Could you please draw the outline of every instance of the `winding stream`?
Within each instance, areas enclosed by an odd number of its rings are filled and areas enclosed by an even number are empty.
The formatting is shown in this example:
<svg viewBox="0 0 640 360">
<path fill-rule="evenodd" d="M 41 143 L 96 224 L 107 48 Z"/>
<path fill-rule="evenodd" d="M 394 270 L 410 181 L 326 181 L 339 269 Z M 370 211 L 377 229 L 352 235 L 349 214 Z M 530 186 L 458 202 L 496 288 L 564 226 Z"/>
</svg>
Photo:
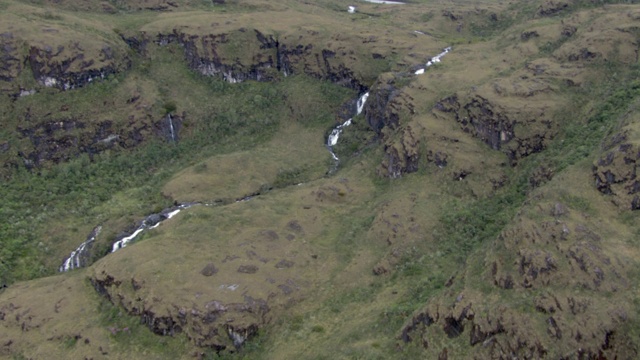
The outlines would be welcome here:
<svg viewBox="0 0 640 360">
<path fill-rule="evenodd" d="M 183 210 L 187 209 L 193 206 L 200 205 L 209 206 L 213 204 L 206 204 L 195 202 L 193 203 L 187 203 L 168 208 L 158 213 L 147 216 L 137 227 L 132 233 L 122 236 L 113 243 L 111 253 L 115 252 L 125 247 L 132 241 L 142 233 L 147 230 L 156 228 L 163 222 L 172 218 Z M 90 250 L 97 237 L 102 230 L 102 226 L 97 226 L 89 235 L 87 239 L 83 242 L 74 250 L 70 254 L 59 267 L 59 272 L 65 272 L 85 266 L 90 259 Z M 339 163 L 339 159 L 332 148 L 338 143 L 341 134 L 345 127 L 351 126 L 352 118 L 362 113 L 370 92 L 366 92 L 359 97 L 356 103 L 356 107 L 355 112 L 349 120 L 335 127 L 327 137 L 326 146 L 334 160 L 334 166 L 329 172 L 331 173 L 337 169 Z M 425 68 L 415 71 L 415 75 L 419 75 L 424 73 L 426 68 L 440 62 L 442 57 L 453 49 L 451 47 L 447 47 L 439 54 L 432 58 L 425 64 Z M 236 199 L 236 202 L 248 201 L 261 194 L 253 194 L 240 198 Z M 172 117 L 169 115 L 171 135 L 172 141 L 176 140 Z M 399 2 L 366 0 L 370 2 L 392 4 L 404 4 Z M 225 74 L 225 80 L 232 83 L 238 82 L 237 80 Z"/>
</svg>

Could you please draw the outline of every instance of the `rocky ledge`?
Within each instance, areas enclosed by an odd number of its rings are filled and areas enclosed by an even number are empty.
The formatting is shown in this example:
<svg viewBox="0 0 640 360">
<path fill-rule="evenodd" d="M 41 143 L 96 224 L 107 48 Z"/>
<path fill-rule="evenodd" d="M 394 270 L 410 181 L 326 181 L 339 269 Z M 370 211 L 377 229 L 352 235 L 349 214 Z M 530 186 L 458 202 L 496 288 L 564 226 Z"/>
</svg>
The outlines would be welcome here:
<svg viewBox="0 0 640 360">
<path fill-rule="evenodd" d="M 524 359 L 563 358 L 601 359 L 636 358 L 640 351 L 632 345 L 627 326 L 634 316 L 634 304 L 623 295 L 629 293 L 632 283 L 627 276 L 635 260 L 623 254 L 614 254 L 607 250 L 616 240 L 615 236 L 603 235 L 614 230 L 597 222 L 579 209 L 572 208 L 558 201 L 556 195 L 538 194 L 530 205 L 518 215 L 513 224 L 499 235 L 480 261 L 483 269 L 481 274 L 474 274 L 468 268 L 451 277 L 440 294 L 434 297 L 406 323 L 398 337 L 401 343 L 418 343 L 427 350 L 446 358 L 447 348 L 440 338 L 468 340 L 474 359 L 489 359 L 520 358 Z M 500 301 L 487 296 L 488 291 L 492 294 L 499 293 Z M 620 300 L 612 303 L 609 298 L 614 292 Z"/>
<path fill-rule="evenodd" d="M 596 188 L 603 194 L 608 196 L 619 207 L 626 210 L 640 210 L 640 183 L 637 178 L 637 173 L 638 161 L 640 161 L 640 148 L 635 144 L 630 142 L 626 133 L 622 132 L 612 137 L 608 144 L 608 148 L 593 165 L 592 169 Z"/>
<path fill-rule="evenodd" d="M 256 29 L 242 28 L 232 32 L 211 34 L 192 34 L 175 29 L 169 33 L 159 33 L 154 35 L 143 32 L 137 35 L 122 38 L 128 45 L 142 55 L 146 54 L 147 47 L 152 43 L 159 46 L 166 46 L 170 44 L 179 44 L 184 50 L 185 60 L 191 69 L 205 76 L 218 76 L 231 83 L 249 80 L 262 81 L 272 81 L 281 76 L 296 74 L 305 74 L 321 80 L 326 80 L 362 92 L 366 90 L 365 79 L 359 78 L 344 61 L 348 53 L 314 45 L 312 32 L 307 43 L 302 35 L 294 41 L 286 37 L 280 38 L 263 33 Z M 239 41 L 244 43 L 243 47 L 253 49 L 246 54 L 236 48 Z"/>
</svg>

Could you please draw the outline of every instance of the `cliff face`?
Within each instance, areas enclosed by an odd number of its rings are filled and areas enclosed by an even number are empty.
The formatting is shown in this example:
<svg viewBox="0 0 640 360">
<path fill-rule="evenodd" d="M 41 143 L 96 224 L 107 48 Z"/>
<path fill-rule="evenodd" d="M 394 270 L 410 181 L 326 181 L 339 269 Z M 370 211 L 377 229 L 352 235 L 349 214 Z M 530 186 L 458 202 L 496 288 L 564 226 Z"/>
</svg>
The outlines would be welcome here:
<svg viewBox="0 0 640 360">
<path fill-rule="evenodd" d="M 107 45 L 100 49 L 99 54 L 85 54 L 80 45 L 76 43 L 67 45 L 74 48 L 65 51 L 65 46 L 60 46 L 55 50 L 48 46 L 43 49 L 36 47 L 30 47 L 28 58 L 31 72 L 38 83 L 47 87 L 54 87 L 64 90 L 68 90 L 85 86 L 94 81 L 100 81 L 109 76 L 125 70 L 131 65 L 127 58 L 121 60 L 124 64 L 118 64 L 112 48 Z"/>
<path fill-rule="evenodd" d="M 28 53 L 22 53 L 18 44 L 25 41 L 9 33 L 3 35 L 2 79 L 14 100 L 40 92 L 40 88 L 53 88 L 63 91 L 70 91 L 120 76 L 131 70 L 133 62 L 146 64 L 151 60 L 152 54 L 173 45 L 182 49 L 185 63 L 191 70 L 201 75 L 218 77 L 230 83 L 247 81 L 276 82 L 288 76 L 299 74 L 330 82 L 363 93 L 371 79 L 357 74 L 359 68 L 383 61 L 378 59 L 356 57 L 353 50 L 348 50 L 347 40 L 325 44 L 317 41 L 318 33 L 310 32 L 303 36 L 265 34 L 257 29 L 243 28 L 226 32 L 204 33 L 193 32 L 188 28 L 175 29 L 170 32 L 149 33 L 143 32 L 130 36 L 120 36 L 120 42 L 114 44 L 109 40 L 102 44 L 86 44 L 83 39 L 71 42 L 27 43 Z M 30 169 L 66 161 L 84 153 L 91 156 L 109 149 L 130 149 L 157 138 L 174 141 L 180 137 L 170 135 L 170 125 L 165 114 L 161 114 L 155 94 L 142 93 L 139 86 L 124 98 L 116 97 L 103 99 L 103 109 L 95 108 L 89 110 L 96 115 L 90 116 L 85 112 L 72 115 L 74 106 L 65 104 L 58 108 L 32 112 L 32 107 L 24 107 L 16 126 L 17 135 L 26 141 L 15 148 L 18 158 L 9 157 L 4 163 L 7 167 L 25 166 Z M 130 115 L 123 118 L 104 115 L 125 107 Z M 176 135 L 186 115 L 173 113 Z M 25 69 L 33 76 L 34 84 L 25 75 Z M 175 100 L 163 99 L 165 105 L 172 102 L 175 109 Z M 129 47 L 136 55 L 122 50 L 125 46 Z M 107 85 L 119 84 L 116 79 Z"/>
<path fill-rule="evenodd" d="M 608 198 L 622 210 L 636 210 L 640 209 L 640 198 L 637 193 L 640 192 L 640 184 L 637 179 L 637 164 L 640 154 L 637 143 L 638 134 L 633 121 L 626 116 L 622 120 L 624 125 L 618 132 L 611 135 L 602 142 L 602 153 L 597 160 L 593 162 L 592 171 L 597 190 Z"/>
<path fill-rule="evenodd" d="M 274 81 L 281 77 L 297 74 L 303 74 L 327 81 L 362 92 L 366 89 L 364 82 L 370 80 L 358 78 L 351 66 L 358 68 L 358 64 L 346 66 L 344 59 L 350 54 L 343 51 L 339 52 L 331 49 L 334 45 L 328 48 L 318 46 L 313 32 L 297 38 L 290 36 L 277 37 L 272 34 L 265 34 L 257 29 L 242 28 L 234 31 L 208 34 L 190 33 L 188 29 L 174 30 L 170 33 L 143 34 L 122 38 L 137 52 L 144 54 L 146 47 L 151 43 L 161 46 L 178 43 L 184 50 L 184 58 L 191 69 L 205 76 L 218 76 L 229 82 L 234 83 L 248 80 L 261 81 Z"/>
</svg>

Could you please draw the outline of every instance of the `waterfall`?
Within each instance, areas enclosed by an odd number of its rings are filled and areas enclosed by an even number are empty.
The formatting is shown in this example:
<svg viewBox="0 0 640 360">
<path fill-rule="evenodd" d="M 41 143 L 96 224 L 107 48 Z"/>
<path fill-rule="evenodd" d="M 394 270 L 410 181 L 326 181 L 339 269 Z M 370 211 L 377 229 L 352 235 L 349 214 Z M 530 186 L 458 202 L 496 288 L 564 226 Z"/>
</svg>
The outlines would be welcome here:
<svg viewBox="0 0 640 360">
<path fill-rule="evenodd" d="M 81 262 L 83 256 L 87 256 L 87 252 L 94 241 L 101 231 L 102 227 L 98 225 L 91 233 L 86 241 L 85 241 L 73 251 L 72 251 L 70 255 L 63 263 L 59 268 L 59 272 L 65 272 L 74 269 L 82 267 L 83 265 Z"/>
<path fill-rule="evenodd" d="M 340 135 L 345 127 L 350 126 L 352 122 L 352 117 L 350 119 L 334 128 L 328 137 L 326 145 L 335 162 L 336 168 L 339 161 L 339 159 L 333 150 L 333 146 L 337 144 Z M 356 105 L 356 113 L 352 116 L 356 116 L 361 114 L 364 108 L 364 106 L 369 96 L 369 92 L 366 92 L 358 98 Z"/>
<path fill-rule="evenodd" d="M 425 64 L 425 68 L 422 68 L 415 71 L 415 75 L 420 75 L 424 73 L 426 69 L 427 68 L 437 63 L 441 62 L 441 58 L 453 49 L 451 47 L 447 47 L 439 54 L 432 58 Z"/>
<path fill-rule="evenodd" d="M 171 114 L 168 115 L 168 116 L 170 127 L 171 134 L 171 138 L 175 143 L 175 134 L 174 127 Z"/>
<path fill-rule="evenodd" d="M 357 104 L 357 110 L 356 115 L 360 115 L 362 112 L 364 108 L 364 106 L 369 96 L 369 92 L 367 92 L 364 94 L 358 99 Z"/>
<path fill-rule="evenodd" d="M 171 135 L 171 139 L 174 143 L 176 140 L 175 135 L 175 131 L 173 123 L 171 114 L 168 114 L 168 117 L 170 128 Z"/>
<path fill-rule="evenodd" d="M 175 208 L 167 209 L 160 213 L 151 215 L 146 217 L 136 229 L 134 232 L 129 235 L 122 238 L 114 243 L 112 247 L 112 252 L 116 251 L 127 246 L 127 244 L 134 240 L 137 236 L 146 230 L 153 229 L 157 227 L 163 222 L 173 217 L 183 210 L 198 204 L 199 203 L 189 203 L 187 204 L 182 204 Z"/>
</svg>

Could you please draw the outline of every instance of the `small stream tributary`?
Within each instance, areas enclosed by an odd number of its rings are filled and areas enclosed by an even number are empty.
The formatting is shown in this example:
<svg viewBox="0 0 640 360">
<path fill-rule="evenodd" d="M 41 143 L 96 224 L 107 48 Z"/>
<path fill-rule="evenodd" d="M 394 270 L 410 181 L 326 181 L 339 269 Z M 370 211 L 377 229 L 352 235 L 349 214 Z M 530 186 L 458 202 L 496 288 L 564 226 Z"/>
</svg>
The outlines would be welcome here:
<svg viewBox="0 0 640 360">
<path fill-rule="evenodd" d="M 111 252 L 115 252 L 125 247 L 146 231 L 160 226 L 163 222 L 172 218 L 183 210 L 200 205 L 211 206 L 214 204 L 206 204 L 197 202 L 181 204 L 165 209 L 158 213 L 152 214 L 146 217 L 138 224 L 133 232 L 119 236 L 112 246 Z M 60 273 L 86 266 L 90 260 L 90 251 L 97 237 L 102 230 L 102 226 L 97 226 L 90 234 L 85 241 L 80 244 L 63 262 L 59 269 Z M 343 128 L 351 124 L 352 119 L 349 120 L 333 129 L 328 137 L 326 145 L 335 162 L 333 169 L 337 168 L 339 160 L 332 149 L 337 143 Z M 361 114 L 364 108 L 365 103 L 369 95 L 368 92 L 359 97 L 356 103 L 356 107 L 354 116 Z M 236 199 L 236 202 L 241 202 L 248 201 L 258 195 L 254 194 Z M 171 132 L 172 140 L 176 141 L 172 122 L 171 125 Z"/>
<path fill-rule="evenodd" d="M 183 210 L 199 205 L 211 206 L 212 204 L 193 202 L 178 205 L 165 209 L 161 212 L 149 215 L 139 223 L 134 231 L 128 234 L 121 235 L 112 245 L 111 252 L 115 252 L 125 247 L 131 242 L 135 240 L 139 235 L 150 229 L 154 229 L 163 223 L 163 222 L 172 218 Z M 91 259 L 90 251 L 97 237 L 102 230 L 102 226 L 97 226 L 89 235 L 86 240 L 79 245 L 63 262 L 59 268 L 59 272 L 64 272 L 74 269 L 83 267 L 87 265 Z M 366 92 L 358 97 L 356 104 L 355 110 L 351 118 L 345 122 L 335 127 L 327 137 L 326 146 L 334 160 L 334 164 L 328 173 L 334 173 L 339 164 L 339 159 L 332 148 L 337 144 L 344 129 L 352 124 L 352 118 L 361 114 L 369 96 L 369 92 Z M 428 67 L 440 62 L 442 57 L 451 51 L 451 47 L 446 47 L 443 52 L 432 58 L 425 64 L 425 68 L 415 71 L 415 75 L 423 74 Z M 236 199 L 236 202 L 250 201 L 256 194 Z M 176 141 L 173 124 L 170 117 L 171 137 L 173 141 Z"/>
</svg>

